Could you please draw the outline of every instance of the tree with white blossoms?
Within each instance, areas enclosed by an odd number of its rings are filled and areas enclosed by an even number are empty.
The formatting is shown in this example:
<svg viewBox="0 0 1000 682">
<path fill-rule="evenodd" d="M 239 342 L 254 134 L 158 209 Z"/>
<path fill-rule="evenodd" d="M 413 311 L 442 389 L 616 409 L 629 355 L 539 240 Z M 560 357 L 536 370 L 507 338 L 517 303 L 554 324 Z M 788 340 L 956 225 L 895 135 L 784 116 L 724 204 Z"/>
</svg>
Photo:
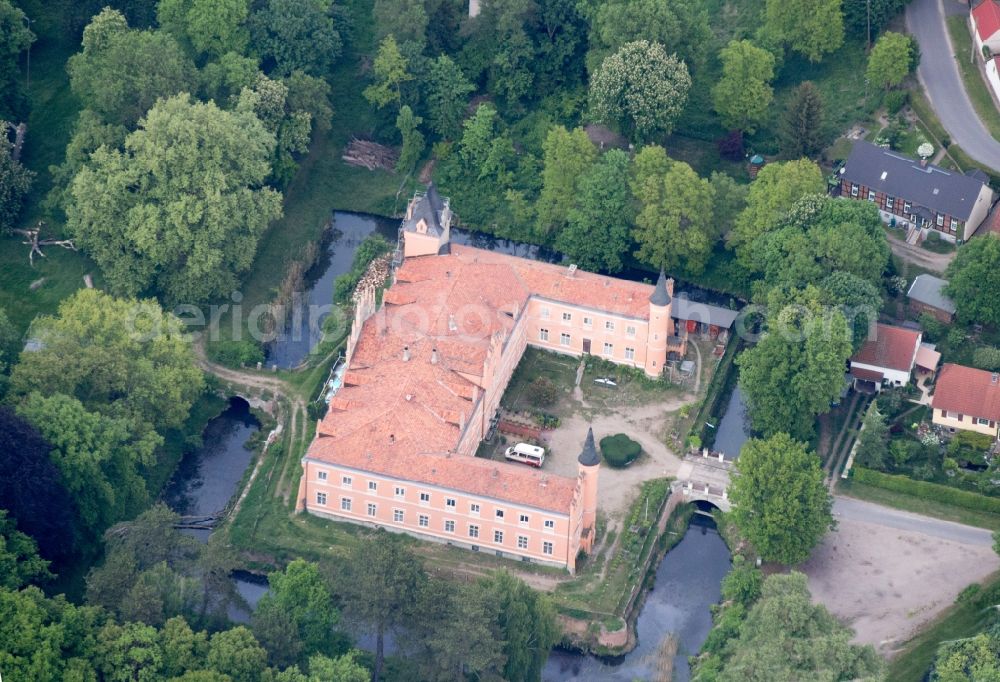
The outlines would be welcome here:
<svg viewBox="0 0 1000 682">
<path fill-rule="evenodd" d="M 606 58 L 592 79 L 590 90 L 590 107 L 596 119 L 606 123 L 617 123 L 634 141 L 641 142 L 658 133 L 669 134 L 685 105 L 691 84 L 691 80 L 686 64 L 674 55 L 668 55 L 663 45 L 643 40 L 626 43 L 614 54 Z"/>
</svg>

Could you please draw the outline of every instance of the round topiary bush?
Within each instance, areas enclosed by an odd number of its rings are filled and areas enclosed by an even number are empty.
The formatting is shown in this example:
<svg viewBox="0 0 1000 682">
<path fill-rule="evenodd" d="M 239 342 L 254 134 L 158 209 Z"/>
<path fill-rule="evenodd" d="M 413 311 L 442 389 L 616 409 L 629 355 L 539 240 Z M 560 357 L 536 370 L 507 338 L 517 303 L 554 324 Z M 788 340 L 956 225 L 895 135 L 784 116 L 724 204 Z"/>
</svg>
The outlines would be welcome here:
<svg viewBox="0 0 1000 682">
<path fill-rule="evenodd" d="M 602 438 L 600 442 L 600 449 L 605 460 L 612 468 L 622 468 L 627 466 L 641 455 L 641 445 L 622 433 Z"/>
</svg>

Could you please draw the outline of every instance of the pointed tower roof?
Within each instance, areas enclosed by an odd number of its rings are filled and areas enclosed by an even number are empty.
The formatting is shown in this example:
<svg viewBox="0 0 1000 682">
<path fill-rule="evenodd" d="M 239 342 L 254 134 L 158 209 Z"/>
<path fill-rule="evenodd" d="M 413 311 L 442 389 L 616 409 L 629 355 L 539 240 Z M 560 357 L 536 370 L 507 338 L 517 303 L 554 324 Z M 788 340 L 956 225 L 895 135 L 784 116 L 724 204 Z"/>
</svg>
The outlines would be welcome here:
<svg viewBox="0 0 1000 682">
<path fill-rule="evenodd" d="M 651 304 L 659 306 L 668 306 L 671 302 L 671 297 L 667 290 L 665 273 L 663 268 L 661 268 L 658 280 L 653 293 L 649 300 Z"/>
<path fill-rule="evenodd" d="M 600 464 L 600 459 L 597 453 L 595 445 L 592 427 L 588 429 L 587 436 L 582 450 L 578 458 L 579 464 L 585 466 L 594 466 Z"/>
</svg>

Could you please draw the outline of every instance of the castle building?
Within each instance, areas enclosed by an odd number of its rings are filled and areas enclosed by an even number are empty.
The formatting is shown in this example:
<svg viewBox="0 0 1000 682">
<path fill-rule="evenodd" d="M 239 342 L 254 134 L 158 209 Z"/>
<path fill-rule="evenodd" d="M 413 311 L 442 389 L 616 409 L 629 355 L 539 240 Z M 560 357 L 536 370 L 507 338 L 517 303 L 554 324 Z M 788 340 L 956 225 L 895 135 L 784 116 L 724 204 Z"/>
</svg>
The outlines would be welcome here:
<svg viewBox="0 0 1000 682">
<path fill-rule="evenodd" d="M 575 477 L 559 476 L 523 465 L 475 458 L 476 449 L 498 419 L 500 400 L 527 345 L 576 356 L 590 354 L 642 370 L 650 377 L 660 377 L 669 360 L 685 355 L 687 331 L 679 333 L 673 317 L 673 281 L 661 273 L 655 286 L 450 243 L 451 208 L 432 186 L 412 199 L 402 223 L 393 280 L 377 308 L 373 290 L 358 292 L 343 381 L 303 458 L 297 508 L 322 517 L 380 527 L 501 556 L 563 567 L 573 573 L 578 553 L 591 551 L 594 540 L 600 463 L 592 431 L 586 436 Z"/>
</svg>

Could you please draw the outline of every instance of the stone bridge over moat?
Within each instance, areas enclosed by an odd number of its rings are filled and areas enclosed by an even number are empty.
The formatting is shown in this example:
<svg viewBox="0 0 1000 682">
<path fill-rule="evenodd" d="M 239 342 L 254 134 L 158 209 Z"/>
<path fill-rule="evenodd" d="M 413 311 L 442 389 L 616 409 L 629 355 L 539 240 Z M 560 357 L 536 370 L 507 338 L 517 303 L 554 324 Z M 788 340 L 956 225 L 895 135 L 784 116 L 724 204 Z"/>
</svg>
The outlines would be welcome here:
<svg viewBox="0 0 1000 682">
<path fill-rule="evenodd" d="M 681 495 L 685 502 L 705 501 L 725 512 L 731 511 L 731 504 L 728 498 L 727 490 L 734 463 L 725 459 L 723 453 L 710 453 L 707 449 L 702 451 L 701 455 L 686 455 L 683 460 L 676 479 L 671 486 L 672 492 Z"/>
</svg>

